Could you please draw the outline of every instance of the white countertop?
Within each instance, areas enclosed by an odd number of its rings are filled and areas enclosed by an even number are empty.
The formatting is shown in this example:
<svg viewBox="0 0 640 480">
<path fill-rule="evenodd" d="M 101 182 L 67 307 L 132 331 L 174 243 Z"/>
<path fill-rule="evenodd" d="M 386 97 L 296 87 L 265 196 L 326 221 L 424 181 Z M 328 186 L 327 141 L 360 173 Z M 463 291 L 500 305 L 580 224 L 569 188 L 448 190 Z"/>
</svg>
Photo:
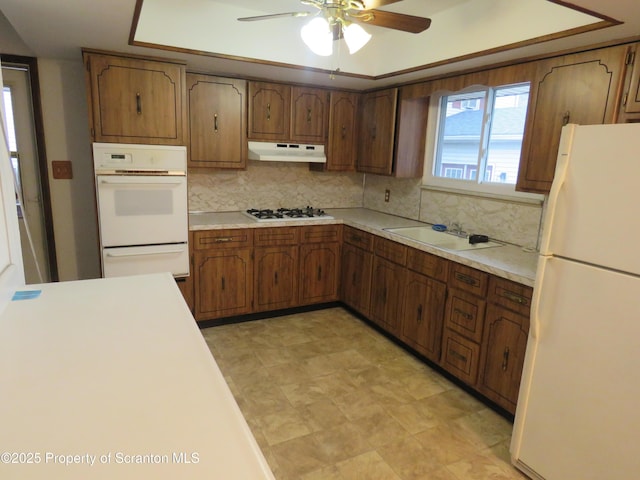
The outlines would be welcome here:
<svg viewBox="0 0 640 480">
<path fill-rule="evenodd" d="M 10 302 L 0 317 L 0 477 L 4 479 L 199 479 L 274 479 L 272 474 L 172 277 L 168 274 L 149 275 L 26 286 L 25 290 L 42 290 L 38 298 Z"/>
<path fill-rule="evenodd" d="M 363 208 L 347 208 L 343 209 L 326 209 L 326 213 L 335 219 L 312 219 L 296 221 L 281 221 L 258 222 L 239 212 L 224 212 L 192 213 L 188 219 L 191 231 L 230 228 L 257 228 L 281 226 L 295 226 L 340 223 L 361 229 L 368 232 L 471 267 L 529 286 L 534 284 L 537 262 L 537 252 L 526 251 L 517 246 L 506 244 L 502 247 L 481 249 L 470 251 L 451 251 L 422 243 L 385 231 L 386 228 L 428 225 L 424 223 Z"/>
</svg>

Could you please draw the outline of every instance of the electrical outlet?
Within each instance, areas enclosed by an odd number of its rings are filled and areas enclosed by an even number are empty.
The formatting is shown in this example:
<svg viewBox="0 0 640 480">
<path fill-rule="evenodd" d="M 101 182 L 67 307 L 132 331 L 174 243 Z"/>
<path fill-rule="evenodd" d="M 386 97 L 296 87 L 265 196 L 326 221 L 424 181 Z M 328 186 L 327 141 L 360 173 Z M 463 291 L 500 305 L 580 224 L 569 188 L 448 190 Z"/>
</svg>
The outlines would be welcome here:
<svg viewBox="0 0 640 480">
<path fill-rule="evenodd" d="M 52 161 L 52 173 L 54 179 L 73 179 L 72 169 L 72 165 L 70 161 Z"/>
<path fill-rule="evenodd" d="M 390 198 L 390 190 L 388 189 L 385 190 L 385 195 L 384 200 L 385 202 L 389 202 Z"/>
</svg>

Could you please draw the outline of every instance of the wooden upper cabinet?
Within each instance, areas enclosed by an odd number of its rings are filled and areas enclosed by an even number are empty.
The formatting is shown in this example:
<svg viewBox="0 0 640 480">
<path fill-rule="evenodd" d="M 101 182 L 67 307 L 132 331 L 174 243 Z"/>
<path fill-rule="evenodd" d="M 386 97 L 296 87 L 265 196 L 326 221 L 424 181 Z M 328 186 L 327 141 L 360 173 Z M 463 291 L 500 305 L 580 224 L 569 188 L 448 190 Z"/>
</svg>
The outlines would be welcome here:
<svg viewBox="0 0 640 480">
<path fill-rule="evenodd" d="M 531 99 L 523 141 L 522 156 L 516 189 L 522 191 L 547 193 L 550 189 L 554 174 L 562 126 L 568 123 L 585 124 L 597 124 L 612 123 L 617 117 L 618 103 L 624 74 L 626 50 L 624 45 L 540 61 L 531 89 Z"/>
<path fill-rule="evenodd" d="M 328 143 L 326 152 L 327 158 L 326 171 L 354 171 L 355 169 L 357 139 L 358 94 L 352 92 L 332 91 L 330 95 L 328 139 Z"/>
<path fill-rule="evenodd" d="M 425 149 L 428 113 L 430 97 L 404 98 L 401 91 L 398 105 L 396 143 L 393 174 L 396 178 L 415 178 L 422 177 L 425 158 Z"/>
<path fill-rule="evenodd" d="M 246 166 L 247 152 L 246 125 L 246 81 L 194 74 L 187 74 L 188 117 L 189 121 L 188 139 L 189 167 L 243 168 Z"/>
<path fill-rule="evenodd" d="M 362 98 L 360 113 L 357 167 L 358 172 L 391 175 L 393 171 L 393 160 L 395 133 L 395 126 L 398 89 L 394 88 L 365 94 Z"/>
<path fill-rule="evenodd" d="M 626 60 L 628 70 L 626 82 L 622 99 L 622 107 L 618 121 L 622 123 L 635 123 L 640 122 L 640 51 L 639 44 L 632 44 L 628 49 Z"/>
<path fill-rule="evenodd" d="M 305 87 L 293 86 L 291 90 L 291 131 L 290 140 L 297 142 L 304 142 L 320 144 L 324 143 L 326 136 L 326 129 L 328 117 L 328 99 L 329 95 L 326 90 Z"/>
<path fill-rule="evenodd" d="M 86 68 L 90 115 L 90 128 L 93 142 L 136 143 L 179 145 L 184 144 L 185 106 L 185 66 L 181 64 L 109 55 L 84 50 L 83 55 Z"/>
<path fill-rule="evenodd" d="M 289 139 L 291 101 L 291 87 L 287 85 L 261 82 L 249 82 L 249 108 L 248 135 L 249 139 L 277 141 L 285 141 Z"/>
</svg>

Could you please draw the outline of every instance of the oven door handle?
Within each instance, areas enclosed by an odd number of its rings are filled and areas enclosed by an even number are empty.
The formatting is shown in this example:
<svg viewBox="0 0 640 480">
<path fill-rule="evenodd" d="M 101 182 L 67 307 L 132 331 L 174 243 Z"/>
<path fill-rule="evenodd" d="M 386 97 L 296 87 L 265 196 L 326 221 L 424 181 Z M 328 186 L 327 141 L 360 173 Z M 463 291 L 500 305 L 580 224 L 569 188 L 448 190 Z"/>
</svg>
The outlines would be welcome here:
<svg viewBox="0 0 640 480">
<path fill-rule="evenodd" d="M 181 254 L 185 250 L 167 250 L 163 251 L 144 252 L 134 253 L 117 253 L 107 252 L 105 256 L 115 258 L 128 257 L 134 257 L 141 256 L 158 255 Z"/>
<path fill-rule="evenodd" d="M 102 184 L 109 184 L 121 186 L 148 186 L 152 187 L 158 185 L 162 186 L 167 185 L 175 185 L 177 186 L 182 184 L 184 182 L 177 181 L 171 182 L 165 181 L 167 182 L 126 182 L 114 180 L 101 179 L 100 182 Z"/>
</svg>

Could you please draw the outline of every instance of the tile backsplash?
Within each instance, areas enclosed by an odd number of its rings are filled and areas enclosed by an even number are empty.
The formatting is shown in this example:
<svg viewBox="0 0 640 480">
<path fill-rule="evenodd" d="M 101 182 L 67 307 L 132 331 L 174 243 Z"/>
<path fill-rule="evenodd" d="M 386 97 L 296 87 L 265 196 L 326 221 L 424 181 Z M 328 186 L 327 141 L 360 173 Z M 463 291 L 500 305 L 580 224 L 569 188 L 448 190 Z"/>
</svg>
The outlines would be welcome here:
<svg viewBox="0 0 640 480">
<path fill-rule="evenodd" d="M 273 208 L 310 205 L 320 208 L 344 208 L 363 207 L 382 212 L 431 223 L 460 223 L 465 231 L 486 234 L 495 239 L 527 247 L 537 247 L 542 211 L 542 205 L 508 201 L 470 195 L 421 189 L 421 179 L 400 179 L 369 174 L 322 172 L 310 171 L 307 163 L 260 162 L 250 161 L 246 170 L 223 170 L 209 171 L 197 169 L 189 171 L 189 209 L 193 212 L 198 211 L 219 212 L 245 210 L 249 208 Z M 384 202 L 385 190 L 390 192 L 389 202 Z"/>
<path fill-rule="evenodd" d="M 542 212 L 542 205 L 497 199 L 464 194 L 422 189 L 420 179 L 398 179 L 373 175 L 366 175 L 363 207 L 398 215 L 430 223 L 443 223 L 449 225 L 453 222 L 461 224 L 464 230 L 471 233 L 480 233 L 505 242 L 532 248 L 537 248 Z M 385 190 L 390 190 L 389 202 L 384 202 Z"/>
<path fill-rule="evenodd" d="M 188 174 L 189 194 L 189 208 L 191 212 L 200 211 L 217 212 L 245 210 L 249 208 L 269 208 L 313 206 L 319 208 L 362 207 L 363 183 L 363 174 L 355 173 L 331 173 L 310 171 L 307 163 L 262 162 L 250 161 L 246 170 L 225 170 L 207 171 L 203 169 L 190 170 Z"/>
</svg>

